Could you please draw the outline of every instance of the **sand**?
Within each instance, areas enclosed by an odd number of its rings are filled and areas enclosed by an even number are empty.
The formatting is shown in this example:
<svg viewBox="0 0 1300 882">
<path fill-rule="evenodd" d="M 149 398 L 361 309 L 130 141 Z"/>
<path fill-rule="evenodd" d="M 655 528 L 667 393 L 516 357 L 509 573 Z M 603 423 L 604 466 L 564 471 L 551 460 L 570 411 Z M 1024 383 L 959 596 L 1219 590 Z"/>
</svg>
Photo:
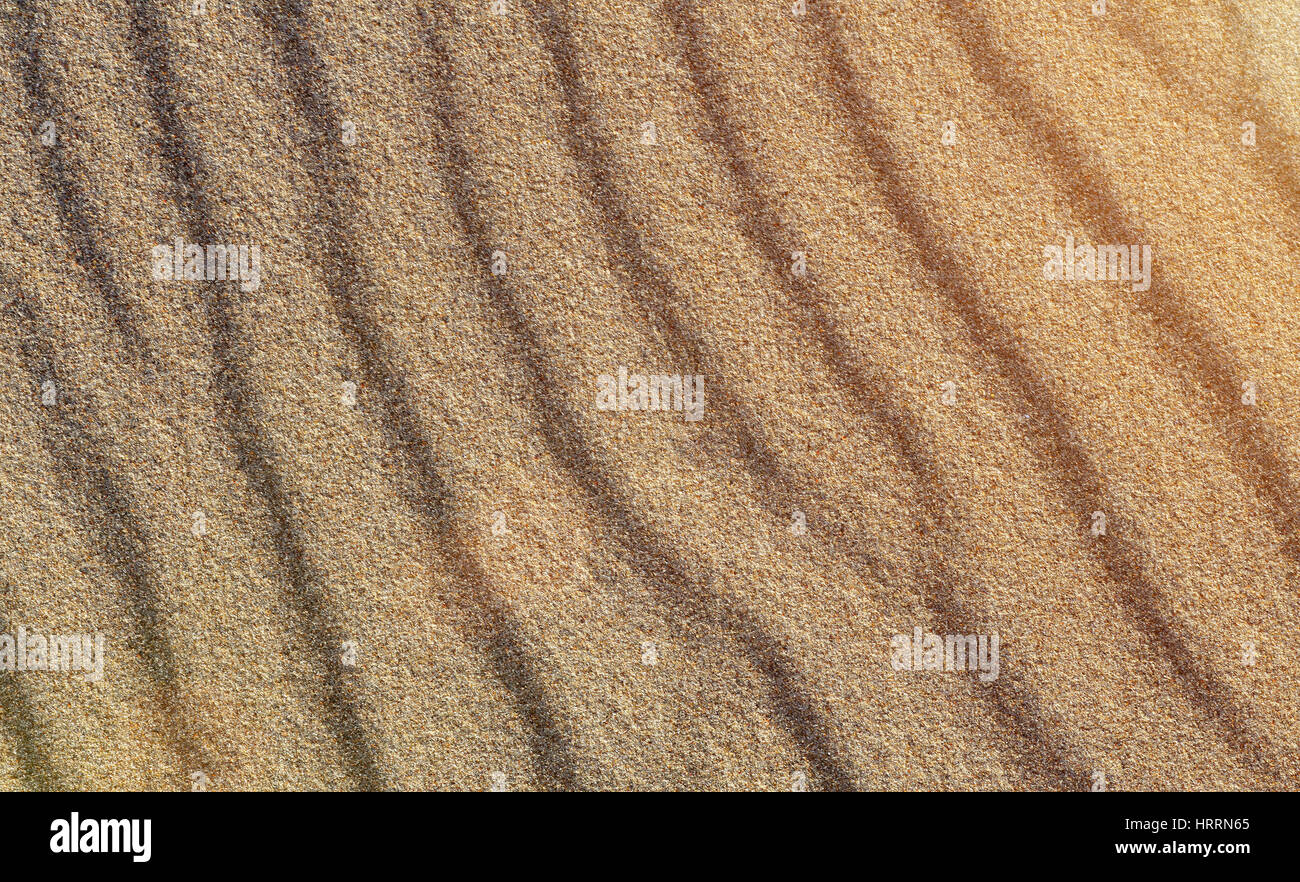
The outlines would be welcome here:
<svg viewBox="0 0 1300 882">
<path fill-rule="evenodd" d="M 1300 10 L 1288 2 L 1083 2 L 829 2 L 601 2 L 346 2 L 184 2 L 7 0 L 0 8 L 0 206 L 0 633 L 103 635 L 104 672 L 0 671 L 0 788 L 142 790 L 908 789 L 1117 790 L 1294 789 L 1300 779 L 1296 630 L 1300 625 L 1300 338 L 1295 331 L 1300 197 Z M 176 242 L 258 246 L 260 283 L 162 278 L 154 249 Z M 1050 245 L 1151 246 L 1150 281 L 1045 279 Z M 702 377 L 702 411 L 603 408 L 597 391 L 618 373 Z M 906 645 L 916 632 L 998 638 L 997 671 L 934 670 Z"/>
</svg>

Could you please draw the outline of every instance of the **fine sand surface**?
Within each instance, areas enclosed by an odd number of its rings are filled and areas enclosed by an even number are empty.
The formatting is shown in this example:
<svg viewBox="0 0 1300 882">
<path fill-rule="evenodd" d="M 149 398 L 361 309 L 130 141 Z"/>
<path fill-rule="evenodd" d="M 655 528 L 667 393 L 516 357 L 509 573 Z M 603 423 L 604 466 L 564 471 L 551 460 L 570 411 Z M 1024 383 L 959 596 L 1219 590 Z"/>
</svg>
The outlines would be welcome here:
<svg viewBox="0 0 1300 882">
<path fill-rule="evenodd" d="M 1290 0 L 1113 1 L 1100 17 L 1086 0 L 809 0 L 803 16 L 786 0 L 509 0 L 501 16 L 484 0 L 208 0 L 200 17 L 182 0 L 0 0 L 0 633 L 103 634 L 105 672 L 0 671 L 0 788 L 11 789 L 1010 789 L 1295 789 L 1300 782 L 1300 295 L 1300 7 Z M 262 284 L 154 279 L 152 248 L 176 241 L 259 246 Z M 1152 284 L 1044 279 L 1045 246 L 1080 243 L 1152 246 Z M 633 373 L 703 375 L 704 415 L 597 408 L 599 377 Z M 894 667 L 893 637 L 998 634 L 998 677 Z"/>
</svg>

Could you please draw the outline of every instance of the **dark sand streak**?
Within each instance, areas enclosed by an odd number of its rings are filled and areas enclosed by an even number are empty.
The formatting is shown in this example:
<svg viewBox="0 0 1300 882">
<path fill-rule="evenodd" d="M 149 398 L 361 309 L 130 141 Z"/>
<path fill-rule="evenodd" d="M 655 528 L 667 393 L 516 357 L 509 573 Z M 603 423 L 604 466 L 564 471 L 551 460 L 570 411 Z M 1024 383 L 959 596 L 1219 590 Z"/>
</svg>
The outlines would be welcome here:
<svg viewBox="0 0 1300 882">
<path fill-rule="evenodd" d="M 808 759 L 814 779 L 825 789 L 853 790 L 855 780 L 792 663 L 750 609 L 720 601 L 712 574 L 696 578 L 686 563 L 669 550 L 670 544 L 636 509 L 613 478 L 611 470 L 593 448 L 570 401 L 545 390 L 563 388 L 513 290 L 499 276 L 486 277 L 487 300 L 501 318 L 536 393 L 531 401 L 538 430 L 547 448 L 610 525 L 614 526 L 626 560 L 658 597 L 686 612 L 688 618 L 730 633 L 741 645 L 751 666 L 770 682 L 776 720 L 789 732 Z M 470 154 L 459 133 L 466 130 L 464 118 L 449 96 L 437 101 L 437 114 L 446 138 L 444 147 L 448 158 L 446 185 L 464 233 L 485 259 L 492 240 L 489 227 L 474 208 L 474 194 L 480 188 Z M 442 82 L 450 83 L 453 69 L 449 50 L 439 32 L 426 26 L 424 30 Z"/>
<path fill-rule="evenodd" d="M 208 751 L 183 710 L 184 704 L 177 659 L 163 622 L 163 585 L 151 562 L 148 532 L 136 513 L 144 509 L 122 476 L 125 472 L 120 463 L 114 463 L 88 433 L 84 424 L 98 422 L 93 412 L 79 418 L 76 412 L 86 410 L 61 374 L 53 347 L 46 340 L 38 311 L 26 298 L 16 297 L 5 310 L 13 316 L 24 368 L 35 394 L 44 381 L 53 381 L 59 401 L 54 405 L 41 407 L 41 440 L 66 490 L 81 502 L 72 508 L 97 555 L 106 563 L 120 587 L 136 629 L 132 645 L 144 664 L 144 671 L 152 683 L 166 735 L 184 769 L 213 769 Z"/>
<path fill-rule="evenodd" d="M 277 465 L 277 457 L 268 441 L 267 422 L 242 365 L 241 345 L 251 337 L 241 329 L 229 303 L 238 301 L 238 285 L 231 282 L 204 294 L 217 387 L 221 394 L 219 414 L 232 443 L 236 464 L 270 516 L 270 536 L 288 588 L 284 595 L 303 644 L 322 682 L 324 718 L 333 736 L 349 777 L 363 790 L 383 790 L 385 785 L 376 745 L 364 722 L 364 699 L 352 682 L 342 677 L 338 655 L 344 634 L 335 620 L 322 575 L 309 559 L 309 538 L 296 519 L 302 504 Z M 155 13 L 145 0 L 130 0 L 131 50 L 140 67 L 163 138 L 159 146 L 189 242 L 212 243 L 222 242 L 203 182 L 208 178 L 203 158 L 192 149 L 195 139 L 181 118 L 168 38 Z"/>
<path fill-rule="evenodd" d="M 538 664 L 530 656 L 525 631 L 509 603 L 492 588 L 490 579 L 467 548 L 470 540 L 454 524 L 452 495 L 445 462 L 423 429 L 414 403 L 418 398 L 398 366 L 401 361 L 386 342 L 382 331 L 361 305 L 374 283 L 346 210 L 339 202 L 339 192 L 355 195 L 362 191 L 337 149 L 341 120 L 337 102 L 329 93 L 327 69 L 308 38 L 311 27 L 305 7 L 296 0 L 286 0 L 285 15 L 264 11 L 266 24 L 286 55 L 295 103 L 302 118 L 316 129 L 312 152 L 317 166 L 316 219 L 330 234 L 323 243 L 326 256 L 322 267 L 325 284 L 342 330 L 359 359 L 367 388 L 383 400 L 379 410 L 385 444 L 399 457 L 409 477 L 410 487 L 398 487 L 403 498 L 419 516 L 442 562 L 468 596 L 448 595 L 471 620 L 463 635 L 486 656 L 495 677 L 507 689 L 525 727 L 537 782 L 545 790 L 580 790 L 576 753 L 559 715 L 553 707 Z"/>
<path fill-rule="evenodd" d="M 746 154 L 741 133 L 728 114 L 727 89 L 714 72 L 717 68 L 707 54 L 708 39 L 693 3 L 673 1 L 664 6 L 679 41 L 684 65 L 699 98 L 705 123 L 697 128 L 701 138 L 716 149 L 739 192 L 735 211 L 743 234 L 765 260 L 775 281 L 783 288 L 786 302 L 797 312 L 800 326 L 812 328 L 823 359 L 853 408 L 873 420 L 888 435 L 899 458 L 915 478 L 928 520 L 926 532 L 937 536 L 954 532 L 951 513 L 958 511 L 958 503 L 943 485 L 940 462 L 918 418 L 891 403 L 905 399 L 894 383 L 862 361 L 821 304 L 825 301 L 813 276 L 796 277 L 787 272 L 787 244 L 800 241 L 763 194 L 769 189 Z M 1049 721 L 1033 688 L 1012 678 L 989 684 L 975 684 L 972 691 L 1039 761 L 1025 769 L 1062 789 L 1081 789 L 1091 779 L 1058 723 Z M 960 580 L 945 558 L 945 540 L 937 538 L 916 578 L 927 590 L 921 594 L 940 628 L 958 633 L 987 618 L 960 597 Z M 847 550 L 841 552 L 854 557 L 859 553 Z"/>
<path fill-rule="evenodd" d="M 858 86 L 859 79 L 842 36 L 834 21 L 817 20 L 830 73 L 830 85 L 850 127 L 853 141 L 873 170 L 886 203 L 901 230 L 913 244 L 927 278 L 961 320 L 974 348 L 987 354 L 1020 403 L 1019 409 L 1034 416 L 1028 429 L 1038 455 L 1063 498 L 1084 515 L 1098 509 L 1117 514 L 1117 505 L 1105 503 L 1102 475 L 1084 449 L 1071 422 L 1018 347 L 1013 335 L 982 302 L 980 288 L 903 179 L 902 164 L 884 135 L 890 128 L 877 103 Z M 1117 595 L 1141 633 L 1165 659 L 1183 689 L 1228 744 L 1250 768 L 1277 777 L 1265 737 L 1250 731 L 1249 716 L 1238 704 L 1234 691 L 1192 648 L 1178 622 L 1170 619 L 1162 594 L 1150 574 L 1155 566 L 1139 532 L 1131 539 L 1113 532 L 1083 545 L 1118 587 Z M 974 37 L 971 27 L 954 27 L 982 79 L 1001 69 L 999 54 L 986 38 Z M 1055 124 L 1022 102 L 1016 102 L 1017 112 L 1040 122 L 1031 128 L 1049 142 Z M 1086 208 L 1093 200 L 1092 191 L 1079 190 L 1074 203 Z M 1097 231 L 1099 241 L 1144 242 L 1135 236 L 1109 240 L 1104 228 Z M 1111 227 L 1109 235 L 1121 234 Z"/>
<path fill-rule="evenodd" d="M 48 120 L 55 123 L 55 143 L 52 147 L 33 146 L 34 158 L 44 189 L 53 196 L 58 216 L 74 259 L 100 295 L 109 318 L 126 344 L 125 354 L 153 370 L 159 369 L 160 364 L 138 325 L 131 296 L 119 284 L 113 260 L 102 244 L 105 237 L 103 219 L 82 183 L 89 178 L 67 146 L 67 122 L 48 86 L 35 29 L 26 29 L 20 36 L 11 25 L 15 45 L 23 47 L 19 54 L 19 76 L 26 94 L 32 143 L 36 144 L 36 127 Z M 29 18 L 33 15 L 28 0 L 16 0 L 19 9 Z"/>
</svg>

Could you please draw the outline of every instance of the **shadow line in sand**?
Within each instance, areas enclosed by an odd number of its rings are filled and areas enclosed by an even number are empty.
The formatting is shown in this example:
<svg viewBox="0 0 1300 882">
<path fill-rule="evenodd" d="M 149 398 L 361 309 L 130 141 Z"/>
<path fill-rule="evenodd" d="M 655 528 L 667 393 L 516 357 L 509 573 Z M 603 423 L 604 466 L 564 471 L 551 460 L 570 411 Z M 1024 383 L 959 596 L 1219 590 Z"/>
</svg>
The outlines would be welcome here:
<svg viewBox="0 0 1300 882">
<path fill-rule="evenodd" d="M 1289 540 L 1283 550 L 1293 561 L 1300 562 L 1300 511 L 1292 508 L 1298 489 L 1291 477 L 1279 442 L 1257 409 L 1240 406 L 1238 397 L 1244 375 L 1224 344 L 1218 341 L 1213 329 L 1196 320 L 1185 295 L 1176 290 L 1158 261 L 1153 268 L 1151 289 L 1137 303 L 1152 318 L 1165 346 L 1156 348 L 1178 370 L 1210 393 L 1211 411 L 1232 455 L 1228 460 L 1240 481 L 1263 497 L 1276 530 Z M 969 5 L 945 0 L 939 4 L 953 26 L 948 29 L 985 87 L 1031 135 L 1026 139 L 1074 205 L 1089 222 L 1096 240 L 1140 243 L 1149 240 L 1123 209 L 1122 202 L 1103 179 L 1086 172 L 1105 168 L 1104 160 L 1064 123 L 1058 123 L 1034 95 L 1031 87 L 1010 73 L 1011 65 L 992 39 L 989 18 Z M 1256 727 L 1249 709 L 1209 663 L 1202 660 L 1159 608 L 1159 591 L 1147 582 L 1120 595 L 1141 629 L 1161 647 L 1179 680 L 1222 737 L 1251 767 L 1280 779 L 1279 762 L 1270 739 Z M 1133 572 L 1148 555 L 1140 544 L 1112 538 L 1104 544 L 1114 546 L 1118 572 Z"/>
<path fill-rule="evenodd" d="M 1203 87 L 1184 74 L 1148 23 L 1129 17 L 1117 17 L 1113 31 L 1143 55 L 1147 63 L 1169 92 L 1192 100 L 1201 99 L 1201 108 L 1221 129 L 1225 138 L 1236 142 L 1241 123 L 1248 120 L 1257 122 L 1263 137 L 1269 140 L 1245 152 L 1245 161 L 1274 192 L 1289 215 L 1289 224 L 1278 223 L 1279 233 L 1289 236 L 1293 245 L 1300 230 L 1300 180 L 1294 167 L 1282 155 L 1270 162 L 1265 161 L 1267 143 L 1293 137 L 1279 118 L 1260 98 L 1260 81 L 1256 61 L 1246 49 L 1246 27 L 1235 7 L 1224 3 L 1225 26 L 1238 44 L 1235 48 L 1243 73 L 1242 92 L 1235 101 L 1236 116 L 1229 116 L 1211 109 L 1204 99 Z"/>
<path fill-rule="evenodd" d="M 589 190 L 590 201 L 601 215 L 600 232 L 608 264 L 622 276 L 625 289 L 651 316 L 669 351 L 684 353 L 689 363 L 699 367 L 714 360 L 702 340 L 678 321 L 669 304 L 681 302 L 679 291 L 645 244 L 640 230 L 647 227 L 631 216 L 613 178 L 616 162 L 593 122 L 594 103 L 583 82 L 578 50 L 560 11 L 529 1 L 525 3 L 557 73 L 563 105 L 571 123 L 562 132 Z M 757 671 L 766 669 L 772 674 L 772 703 L 784 727 L 813 766 L 818 779 L 826 789 L 852 789 L 854 777 L 841 748 L 830 739 L 828 725 L 817 711 L 792 660 L 780 657 L 776 640 L 751 619 L 741 635 L 746 656 Z M 752 413 L 723 379 L 716 378 L 710 393 L 731 416 L 730 423 L 737 449 L 750 471 L 778 498 L 790 501 L 793 482 L 757 426 Z"/>
<path fill-rule="evenodd" d="M 512 348 L 530 379 L 534 393 L 529 400 L 539 434 L 553 460 L 561 466 L 615 532 L 626 562 L 636 571 L 658 600 L 711 630 L 720 628 L 736 638 L 752 667 L 772 685 L 772 706 L 778 723 L 790 733 L 808 760 L 811 774 L 825 789 L 853 789 L 853 777 L 828 735 L 820 716 L 803 687 L 800 674 L 749 610 L 719 603 L 712 574 L 696 578 L 685 561 L 672 554 L 662 536 L 637 512 L 633 503 L 619 490 L 603 457 L 597 454 L 581 427 L 581 421 L 567 398 L 547 391 L 563 387 L 512 288 L 500 276 L 485 276 L 486 299 L 509 333 Z M 443 90 L 434 98 L 435 112 L 444 133 L 445 184 L 464 234 L 484 262 L 493 241 L 489 225 L 475 210 L 475 194 L 480 187 L 468 149 L 460 137 L 466 124 L 450 96 Z M 422 29 L 436 69 L 430 80 L 448 85 L 455 80 L 449 47 L 421 10 Z M 722 607 L 720 615 L 711 606 Z"/>
<path fill-rule="evenodd" d="M 176 656 L 161 619 L 161 581 L 150 562 L 148 532 L 135 513 L 144 510 L 121 475 L 126 469 L 111 460 L 85 429 L 83 423 L 97 421 L 92 411 L 80 419 L 72 412 L 87 410 L 59 370 L 56 353 L 43 334 L 39 314 L 27 297 L 16 296 L 5 310 L 15 317 L 14 327 L 24 370 L 36 391 L 44 381 L 52 381 L 61 400 L 53 406 L 38 405 L 41 440 L 67 490 L 82 501 L 72 507 L 98 557 L 106 563 L 120 587 L 137 632 L 131 642 L 154 689 L 166 735 L 186 770 L 213 768 L 200 738 L 192 732 L 193 721 L 184 713 Z"/>
<path fill-rule="evenodd" d="M 134 316 L 132 299 L 117 281 L 114 263 L 104 245 L 104 222 L 82 182 L 90 179 L 67 146 L 67 123 L 45 80 L 36 31 L 29 27 L 19 36 L 17 25 L 10 25 L 18 58 L 18 74 L 27 97 L 29 122 L 42 125 L 47 121 L 55 123 L 54 146 L 33 148 L 33 159 L 43 186 L 53 197 L 60 224 L 67 236 L 72 256 L 98 292 L 109 318 L 126 344 L 128 355 L 157 370 L 159 364 Z M 29 20 L 33 12 L 29 0 L 15 0 L 19 8 Z M 27 137 L 36 138 L 36 126 L 32 126 Z"/>
<path fill-rule="evenodd" d="M 1243 118 L 1224 121 L 1232 123 L 1230 131 L 1237 135 L 1241 133 L 1240 124 L 1248 119 L 1257 122 L 1264 133 L 1265 143 L 1250 153 L 1254 165 L 1264 166 L 1290 215 L 1290 234 L 1296 234 L 1300 225 L 1300 177 L 1294 164 L 1283 154 L 1270 164 L 1263 161 L 1264 147 L 1270 144 L 1279 144 L 1284 140 L 1296 141 L 1295 131 L 1289 131 L 1281 117 L 1264 102 L 1259 59 L 1248 50 L 1247 45 L 1252 35 L 1250 25 L 1243 17 L 1236 3 L 1219 1 L 1223 21 L 1235 44 L 1235 48 L 1242 71 L 1241 94 L 1237 97 Z"/>
<path fill-rule="evenodd" d="M 39 792 L 65 791 L 78 788 L 71 787 L 55 764 L 42 728 L 39 724 L 35 704 L 19 677 L 10 672 L 0 673 L 0 730 L 6 733 L 14 751 L 18 766 L 18 772 L 25 790 Z M 0 632 L 12 633 L 12 624 L 0 616 Z"/>
<path fill-rule="evenodd" d="M 774 280 L 782 287 L 788 304 L 815 334 L 815 344 L 852 407 L 880 425 L 916 481 L 933 533 L 952 529 L 949 513 L 957 510 L 956 502 L 943 486 L 939 460 L 926 441 L 924 427 L 914 415 L 890 403 L 904 399 L 892 381 L 863 363 L 821 304 L 824 299 L 813 276 L 796 277 L 789 273 L 786 258 L 790 243 L 801 242 L 764 194 L 770 190 L 747 155 L 742 134 L 728 111 L 727 91 L 707 50 L 709 42 L 693 2 L 666 2 L 664 11 L 678 37 L 681 57 L 701 105 L 703 124 L 696 127 L 699 138 L 718 152 L 738 191 L 735 211 L 742 233 L 765 260 Z M 1079 789 L 1089 784 L 1090 778 L 1058 725 L 1047 720 L 1031 687 L 1005 676 L 994 683 L 974 685 L 974 694 L 987 703 L 994 714 L 1042 763 L 1025 768 L 1063 789 Z M 938 626 L 955 632 L 971 628 L 984 617 L 960 598 L 958 577 L 938 554 L 927 554 L 928 562 L 918 577 L 927 590 L 922 595 Z M 862 553 L 826 539 L 834 552 L 856 559 Z"/>
<path fill-rule="evenodd" d="M 1038 455 L 1063 496 L 1082 511 L 1117 511 L 1117 506 L 1105 504 L 1101 474 L 1083 449 L 1068 418 L 1057 407 L 1053 396 L 1021 353 L 1014 337 L 981 302 L 979 286 L 930 220 L 901 174 L 902 163 L 883 133 L 889 130 L 888 121 L 875 101 L 862 90 L 837 23 L 819 18 L 817 24 L 836 102 L 842 108 L 854 143 L 872 168 L 884 201 L 902 232 L 911 240 L 928 281 L 945 297 L 976 349 L 985 352 L 1033 419 L 1028 430 Z M 1267 737 L 1257 731 L 1231 687 L 1194 650 L 1162 608 L 1162 597 L 1150 574 L 1153 563 L 1142 542 L 1111 534 L 1084 545 L 1118 588 L 1118 597 L 1142 634 L 1159 650 L 1191 701 L 1249 767 L 1277 778 L 1276 762 Z M 1064 135 L 1019 86 L 1013 87 L 999 53 L 974 12 L 952 28 L 980 77 L 1002 101 L 1019 92 L 1015 113 L 1029 118 L 1040 139 L 1065 169 L 1087 169 L 1078 142 Z M 1104 218 L 1095 231 L 1099 241 L 1141 242 L 1120 221 L 1122 215 L 1111 198 L 1072 182 L 1091 178 L 1066 172 L 1061 183 L 1084 212 Z M 1185 331 L 1190 325 L 1181 312 L 1172 325 Z M 1152 290 L 1166 289 L 1158 273 L 1154 272 Z M 1198 355 L 1203 367 L 1213 362 Z"/>
<path fill-rule="evenodd" d="M 264 23 L 285 54 L 294 103 L 305 121 L 318 129 L 310 152 L 318 164 L 316 214 L 321 227 L 331 233 L 325 240 L 326 258 L 322 267 L 325 284 L 342 331 L 358 358 L 368 389 L 384 401 L 378 410 L 386 445 L 402 460 L 413 486 L 398 488 L 406 503 L 421 516 L 440 558 L 468 593 L 467 604 L 458 595 L 450 598 L 475 620 L 462 635 L 486 656 L 495 677 L 507 689 L 524 724 L 538 782 L 546 789 L 573 790 L 580 788 L 573 746 L 552 705 L 534 660 L 530 657 L 525 632 L 511 606 L 490 587 L 490 580 L 473 555 L 464 550 L 471 542 L 454 525 L 452 492 L 444 475 L 447 467 L 426 434 L 412 401 L 417 400 L 382 332 L 360 304 L 372 278 L 345 209 L 337 202 L 336 191 L 361 192 L 336 147 L 342 116 L 329 90 L 330 74 L 308 38 L 312 28 L 305 7 L 296 0 L 288 0 L 279 9 L 263 9 Z"/>
<path fill-rule="evenodd" d="M 228 301 L 238 301 L 237 283 L 225 283 L 217 294 L 204 291 L 203 298 L 209 326 L 220 417 L 231 440 L 236 465 L 270 517 L 269 532 L 289 590 L 284 593 L 287 608 L 323 685 L 322 703 L 326 723 L 336 743 L 348 776 L 363 790 L 384 790 L 384 779 L 374 743 L 363 721 L 363 700 L 354 685 L 341 676 L 338 655 L 344 635 L 334 620 L 321 575 L 308 558 L 308 538 L 296 520 L 298 505 L 279 468 L 263 427 L 266 423 L 242 364 L 241 343 L 250 338 L 240 327 Z M 129 0 L 131 50 L 139 65 L 152 109 L 162 130 L 161 157 L 189 241 L 207 244 L 222 242 L 203 182 L 207 177 L 202 157 L 192 150 L 193 137 L 181 118 L 168 38 L 155 12 L 145 0 Z"/>
</svg>

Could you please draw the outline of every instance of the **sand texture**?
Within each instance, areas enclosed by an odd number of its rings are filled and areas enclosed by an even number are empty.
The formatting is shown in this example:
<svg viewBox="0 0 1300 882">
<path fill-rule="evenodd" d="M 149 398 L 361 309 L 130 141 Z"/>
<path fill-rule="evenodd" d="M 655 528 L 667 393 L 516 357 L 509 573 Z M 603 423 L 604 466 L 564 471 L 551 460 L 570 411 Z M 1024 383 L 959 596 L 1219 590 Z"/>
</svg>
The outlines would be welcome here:
<svg viewBox="0 0 1300 882">
<path fill-rule="evenodd" d="M 0 669 L 0 789 L 1293 790 L 1300 784 L 1300 294 L 1300 7 L 1292 0 L 1111 0 L 1101 16 L 1089 0 L 806 0 L 666 0 L 345 0 L 208 0 L 198 15 L 187 0 L 0 0 L 0 633 L 102 634 L 104 673 Z M 162 277 L 153 250 L 176 242 L 258 246 L 260 282 Z M 1046 279 L 1047 248 L 1075 244 L 1151 247 L 1150 280 Z M 702 377 L 702 411 L 605 409 L 598 392 L 618 373 Z M 896 645 L 921 633 L 999 637 L 997 672 L 900 668 Z"/>
</svg>

